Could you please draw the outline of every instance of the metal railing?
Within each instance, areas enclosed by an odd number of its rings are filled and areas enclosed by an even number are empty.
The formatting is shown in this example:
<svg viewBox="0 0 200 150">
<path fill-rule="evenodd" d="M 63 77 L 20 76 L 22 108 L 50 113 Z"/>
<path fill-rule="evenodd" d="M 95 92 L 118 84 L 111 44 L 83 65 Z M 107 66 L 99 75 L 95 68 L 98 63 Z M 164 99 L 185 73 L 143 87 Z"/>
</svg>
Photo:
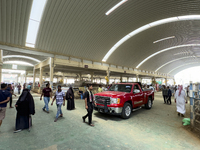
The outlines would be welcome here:
<svg viewBox="0 0 200 150">
<path fill-rule="evenodd" d="M 194 107 L 193 105 L 194 118 L 193 122 L 194 124 L 194 128 L 200 131 L 200 98 L 194 98 Z"/>
</svg>

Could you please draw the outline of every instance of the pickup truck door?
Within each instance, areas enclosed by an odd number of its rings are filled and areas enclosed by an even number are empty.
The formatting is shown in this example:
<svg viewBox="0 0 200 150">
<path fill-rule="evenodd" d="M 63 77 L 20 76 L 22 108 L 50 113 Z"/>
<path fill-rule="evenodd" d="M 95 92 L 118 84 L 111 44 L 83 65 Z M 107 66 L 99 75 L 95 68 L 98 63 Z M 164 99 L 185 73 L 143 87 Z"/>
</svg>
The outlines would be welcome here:
<svg viewBox="0 0 200 150">
<path fill-rule="evenodd" d="M 132 99 L 133 107 L 137 107 L 142 105 L 144 102 L 144 97 L 143 92 L 137 84 L 135 86 L 134 84 L 132 95 Z"/>
</svg>

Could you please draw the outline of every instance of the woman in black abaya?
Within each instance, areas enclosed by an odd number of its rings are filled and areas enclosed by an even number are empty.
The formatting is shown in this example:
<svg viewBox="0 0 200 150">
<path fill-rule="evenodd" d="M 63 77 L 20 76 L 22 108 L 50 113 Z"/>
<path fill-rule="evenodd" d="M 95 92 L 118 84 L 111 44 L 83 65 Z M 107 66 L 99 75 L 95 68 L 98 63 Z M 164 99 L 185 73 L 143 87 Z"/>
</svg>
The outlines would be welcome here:
<svg viewBox="0 0 200 150">
<path fill-rule="evenodd" d="M 72 87 L 70 87 L 66 94 L 66 100 L 68 101 L 67 104 L 67 110 L 71 110 L 75 109 L 74 97 L 74 93 Z"/>
<path fill-rule="evenodd" d="M 17 111 L 16 124 L 15 129 L 16 127 L 15 133 L 20 131 L 24 129 L 30 129 L 30 128 L 32 125 L 31 113 L 33 116 L 35 113 L 35 107 L 33 98 L 28 89 L 24 89 L 15 106 Z"/>
</svg>

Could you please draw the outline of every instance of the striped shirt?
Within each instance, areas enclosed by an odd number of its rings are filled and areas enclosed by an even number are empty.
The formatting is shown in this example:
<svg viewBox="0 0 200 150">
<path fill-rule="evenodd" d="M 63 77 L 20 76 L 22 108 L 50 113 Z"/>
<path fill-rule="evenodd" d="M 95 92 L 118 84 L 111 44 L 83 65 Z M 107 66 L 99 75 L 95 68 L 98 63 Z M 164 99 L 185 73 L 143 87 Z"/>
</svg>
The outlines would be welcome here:
<svg viewBox="0 0 200 150">
<path fill-rule="evenodd" d="M 65 93 L 63 91 L 59 92 L 57 90 L 55 96 L 56 94 L 56 104 L 63 104 L 63 98 L 65 95 Z"/>
</svg>

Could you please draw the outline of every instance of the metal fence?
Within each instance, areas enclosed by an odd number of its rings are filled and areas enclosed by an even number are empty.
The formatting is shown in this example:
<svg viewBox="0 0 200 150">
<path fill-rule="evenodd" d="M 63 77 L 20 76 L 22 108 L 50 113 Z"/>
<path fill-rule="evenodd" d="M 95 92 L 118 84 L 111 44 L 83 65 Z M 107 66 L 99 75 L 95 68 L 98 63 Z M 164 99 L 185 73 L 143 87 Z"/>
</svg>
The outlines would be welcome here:
<svg viewBox="0 0 200 150">
<path fill-rule="evenodd" d="M 194 111 L 193 109 L 194 113 L 194 128 L 200 131 L 200 99 L 198 98 L 199 99 L 195 98 L 194 99 L 194 109 L 193 107 Z"/>
</svg>

